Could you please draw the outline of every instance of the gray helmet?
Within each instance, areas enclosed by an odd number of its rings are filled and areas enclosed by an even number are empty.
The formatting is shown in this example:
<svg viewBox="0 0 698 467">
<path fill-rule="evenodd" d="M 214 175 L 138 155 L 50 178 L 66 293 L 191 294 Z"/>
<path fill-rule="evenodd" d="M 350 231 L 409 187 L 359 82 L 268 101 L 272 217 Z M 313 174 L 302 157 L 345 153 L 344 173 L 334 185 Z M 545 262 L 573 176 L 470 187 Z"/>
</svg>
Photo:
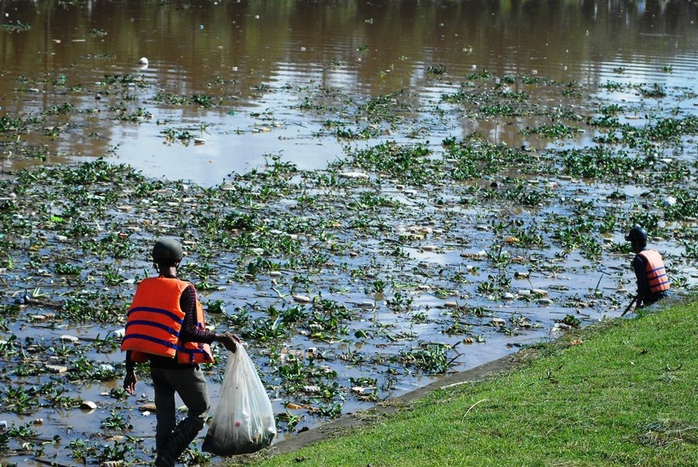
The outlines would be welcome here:
<svg viewBox="0 0 698 467">
<path fill-rule="evenodd" d="M 643 228 L 636 224 L 629 232 L 625 239 L 627 241 L 637 241 L 646 242 L 648 237 L 647 232 Z"/>
<path fill-rule="evenodd" d="M 174 262 L 183 260 L 183 249 L 181 245 L 177 240 L 170 238 L 162 238 L 157 240 L 153 248 L 152 253 L 153 260 L 157 263 L 165 260 L 169 260 Z"/>
</svg>

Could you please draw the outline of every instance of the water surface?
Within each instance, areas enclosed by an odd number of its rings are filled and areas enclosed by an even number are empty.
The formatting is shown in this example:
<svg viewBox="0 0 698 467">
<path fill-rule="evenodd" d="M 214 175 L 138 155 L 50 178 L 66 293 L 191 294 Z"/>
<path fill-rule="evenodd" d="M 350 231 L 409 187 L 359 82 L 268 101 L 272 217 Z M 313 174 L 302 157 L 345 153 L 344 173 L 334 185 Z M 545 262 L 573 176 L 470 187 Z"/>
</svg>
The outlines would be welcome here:
<svg viewBox="0 0 698 467">
<path fill-rule="evenodd" d="M 151 176 L 190 180 L 203 185 L 216 185 L 230 172 L 244 172 L 261 164 L 266 154 L 280 154 L 303 169 L 323 168 L 327 162 L 342 156 L 343 144 L 332 137 L 315 138 L 323 117 L 301 108 L 307 89 L 327 88 L 366 98 L 404 90 L 419 96 L 415 109 L 436 105 L 441 94 L 456 87 L 468 74 L 485 70 L 497 75 L 522 73 L 593 86 L 610 81 L 694 87 L 697 39 L 695 6 L 689 2 L 645 1 L 480 1 L 447 2 L 343 1 L 234 1 L 148 2 L 122 1 L 44 2 L 4 1 L 1 6 L 4 25 L 29 24 L 31 30 L 2 33 L 0 89 L 2 111 L 12 114 L 40 111 L 67 103 L 89 111 L 78 127 L 42 143 L 49 149 L 48 163 L 103 156 L 130 164 Z M 517 128 L 484 121 L 464 121 L 427 136 L 437 144 L 443 135 L 481 131 L 494 141 L 518 145 L 523 141 Z M 147 86 L 135 86 L 131 97 L 99 95 L 106 76 L 126 75 L 142 80 Z M 214 109 L 175 105 L 152 100 L 156 92 L 181 96 L 210 95 L 224 104 Z M 199 145 L 167 144 L 162 133 L 166 128 L 185 129 L 206 141 Z M 113 108 L 123 107 L 145 111 L 150 116 L 138 124 L 115 120 Z M 27 164 L 3 153 L 3 167 L 8 171 Z M 443 70 L 442 79 L 435 81 L 429 70 Z M 541 102 L 557 99 L 556 95 L 536 95 Z M 77 87 L 91 91 L 87 95 L 70 91 Z M 392 140 L 406 139 L 406 134 L 390 134 Z M 138 63 L 145 56 L 148 65 Z"/>
</svg>

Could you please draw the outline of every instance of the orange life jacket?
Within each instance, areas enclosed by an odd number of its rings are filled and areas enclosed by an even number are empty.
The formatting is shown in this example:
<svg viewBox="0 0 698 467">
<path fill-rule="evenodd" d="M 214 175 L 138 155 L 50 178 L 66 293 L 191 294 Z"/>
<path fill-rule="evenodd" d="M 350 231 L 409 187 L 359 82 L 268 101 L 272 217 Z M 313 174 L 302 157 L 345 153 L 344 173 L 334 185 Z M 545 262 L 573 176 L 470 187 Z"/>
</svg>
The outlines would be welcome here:
<svg viewBox="0 0 698 467">
<path fill-rule="evenodd" d="M 188 364 L 209 363 L 213 362 L 210 346 L 204 343 L 181 342 L 180 333 L 185 315 L 180 306 L 180 298 L 182 293 L 190 283 L 174 278 L 161 277 L 144 279 L 139 285 L 128 313 L 125 333 L 121 347 L 122 351 L 131 350 L 131 360 L 135 362 L 146 362 L 148 354 L 177 358 L 178 362 Z M 197 297 L 196 302 L 196 326 L 203 329 L 205 325 L 203 309 Z"/>
<path fill-rule="evenodd" d="M 652 293 L 657 293 L 669 290 L 670 286 L 668 276 L 660 254 L 655 250 L 647 249 L 637 254 L 641 256 L 647 261 L 646 270 L 648 284 Z"/>
</svg>

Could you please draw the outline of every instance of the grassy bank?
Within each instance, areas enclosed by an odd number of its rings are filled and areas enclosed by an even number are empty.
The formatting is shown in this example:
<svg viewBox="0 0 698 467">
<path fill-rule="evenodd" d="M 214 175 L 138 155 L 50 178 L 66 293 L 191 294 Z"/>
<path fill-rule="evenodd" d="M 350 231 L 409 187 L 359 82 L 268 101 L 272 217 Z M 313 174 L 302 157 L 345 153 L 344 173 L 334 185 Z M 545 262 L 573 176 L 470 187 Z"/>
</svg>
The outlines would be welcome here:
<svg viewBox="0 0 698 467">
<path fill-rule="evenodd" d="M 657 312 L 647 312 L 630 319 L 614 319 L 570 334 L 554 344 L 546 344 L 532 350 L 539 357 L 500 377 L 438 390 L 393 416 L 294 452 L 255 462 L 255 466 L 427 466 L 493 465 L 512 466 L 567 466 L 632 465 L 681 466 L 698 465 L 698 357 L 696 336 L 698 332 L 698 302 L 672 305 Z"/>
</svg>

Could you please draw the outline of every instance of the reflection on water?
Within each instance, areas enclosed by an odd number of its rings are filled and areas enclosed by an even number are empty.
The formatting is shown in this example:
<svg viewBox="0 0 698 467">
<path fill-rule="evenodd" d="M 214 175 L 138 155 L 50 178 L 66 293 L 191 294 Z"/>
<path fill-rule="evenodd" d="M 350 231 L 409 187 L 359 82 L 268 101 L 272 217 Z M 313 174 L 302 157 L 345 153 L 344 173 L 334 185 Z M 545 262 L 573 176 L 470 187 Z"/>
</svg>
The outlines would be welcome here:
<svg viewBox="0 0 698 467">
<path fill-rule="evenodd" d="M 27 2 L 18 0 L 1 2 L 2 31 L 0 90 L 2 113 L 15 114 L 36 113 L 67 103 L 85 110 L 84 119 L 54 139 L 43 138 L 39 143 L 48 145 L 48 162 L 62 162 L 82 157 L 107 156 L 133 165 L 148 175 L 190 179 L 204 185 L 216 184 L 230 172 L 244 172 L 262 163 L 266 154 L 280 154 L 304 168 L 317 168 L 342 155 L 342 145 L 331 138 L 313 138 L 323 120 L 298 108 L 305 88 L 331 88 L 369 97 L 407 89 L 420 97 L 422 106 L 437 102 L 441 94 L 475 71 L 486 70 L 498 75 L 517 73 L 534 74 L 590 86 L 609 81 L 659 83 L 692 87 L 697 61 L 696 6 L 687 1 L 433 1 L 427 2 L 393 1 L 356 2 L 352 1 L 135 1 Z M 155 92 L 189 96 L 206 94 L 225 100 L 224 108 L 208 109 L 191 106 L 171 106 L 152 100 Z M 134 86 L 130 102 L 98 94 L 106 76 L 134 75 L 149 87 Z M 451 131 L 459 136 L 476 128 L 493 139 L 519 145 L 521 138 L 514 127 L 491 127 L 489 123 L 469 121 Z M 163 144 L 162 127 L 169 124 L 201 132 L 206 144 L 193 147 Z M 115 106 L 137 107 L 153 116 L 139 123 L 120 122 L 111 117 Z M 260 115 L 279 122 L 284 131 L 259 132 Z M 9 155 L 3 154 L 5 170 L 20 167 Z M 427 72 L 431 69 L 441 72 L 439 81 Z M 554 99 L 558 96 L 539 95 L 535 99 Z M 21 24 L 32 26 L 27 31 L 16 27 Z M 143 57 L 148 59 L 147 66 L 138 62 Z M 406 138 L 396 133 L 390 139 Z"/>
</svg>

